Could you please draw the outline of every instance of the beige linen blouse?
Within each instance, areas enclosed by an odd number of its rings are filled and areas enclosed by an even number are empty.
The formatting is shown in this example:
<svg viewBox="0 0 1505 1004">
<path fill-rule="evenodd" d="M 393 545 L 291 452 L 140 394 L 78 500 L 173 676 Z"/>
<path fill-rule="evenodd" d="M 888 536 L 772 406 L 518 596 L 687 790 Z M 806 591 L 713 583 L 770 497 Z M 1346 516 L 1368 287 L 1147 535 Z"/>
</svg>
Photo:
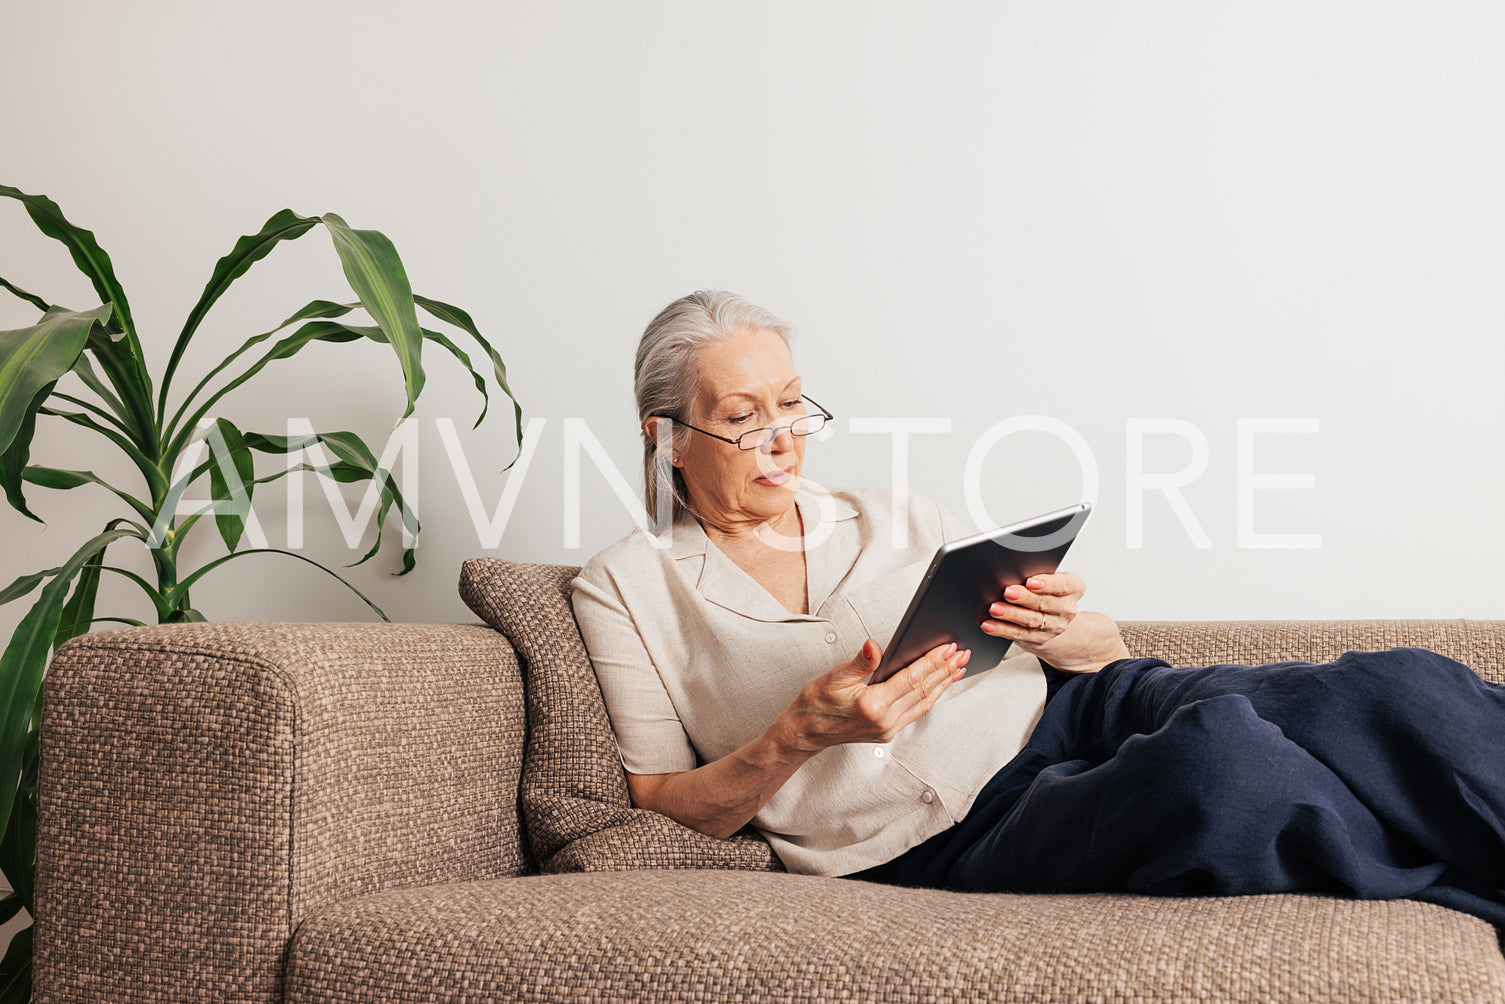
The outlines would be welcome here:
<svg viewBox="0 0 1505 1004">
<path fill-rule="evenodd" d="M 938 545 L 970 532 L 936 504 L 913 494 L 900 500 L 884 490 L 798 492 L 795 499 L 804 523 L 809 614 L 792 614 L 711 542 L 694 518 L 682 519 L 657 538 L 638 530 L 593 557 L 575 581 L 571 600 L 598 678 L 626 770 L 640 775 L 687 771 L 726 756 L 763 733 L 808 680 L 853 657 L 867 637 L 886 646 Z M 1017 655 L 990 669 L 973 663 L 930 712 L 887 744 L 847 744 L 826 749 L 800 767 L 753 819 L 790 872 L 840 876 L 885 862 L 962 819 L 985 782 L 1023 747 L 1043 708 L 1047 685 L 1037 658 Z"/>
</svg>

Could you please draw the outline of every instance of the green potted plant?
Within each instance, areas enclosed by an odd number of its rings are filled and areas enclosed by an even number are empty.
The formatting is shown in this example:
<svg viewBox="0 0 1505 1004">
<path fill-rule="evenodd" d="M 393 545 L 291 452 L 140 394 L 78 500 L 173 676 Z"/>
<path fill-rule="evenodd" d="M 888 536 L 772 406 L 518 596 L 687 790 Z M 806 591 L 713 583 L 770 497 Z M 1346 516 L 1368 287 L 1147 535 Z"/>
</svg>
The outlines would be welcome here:
<svg viewBox="0 0 1505 1004">
<path fill-rule="evenodd" d="M 190 589 L 211 570 L 244 554 L 276 551 L 315 565 L 344 583 L 385 620 L 385 614 L 338 573 L 289 550 L 241 547 L 253 488 L 297 470 L 314 470 L 339 482 L 371 482 L 379 492 L 377 541 L 355 565 L 368 560 L 381 548 L 380 526 L 395 505 L 406 532 L 400 575 L 413 568 L 418 521 L 388 472 L 358 435 L 344 430 L 291 436 L 244 431 L 215 411 L 222 398 L 310 343 L 371 341 L 388 344 L 401 363 L 408 417 L 425 384 L 421 356 L 425 341 L 443 347 L 469 371 L 483 400 L 477 427 L 490 404 L 486 381 L 463 350 L 444 333 L 421 326 L 419 311 L 465 333 L 490 359 L 491 376 L 512 401 L 520 448 L 522 412 L 507 383 L 504 362 L 463 309 L 413 293 L 396 248 L 381 232 L 353 229 L 334 213 L 310 218 L 283 209 L 221 258 L 175 340 L 159 379 L 154 381 L 128 301 L 110 260 L 91 232 L 71 224 L 53 200 L 0 185 L 0 196 L 20 202 L 43 235 L 63 243 L 101 301 L 81 311 L 55 305 L 0 276 L 0 286 L 41 312 L 37 324 L 0 333 L 0 484 L 11 507 L 33 520 L 26 486 L 63 490 L 90 485 L 106 488 L 123 505 L 123 514 L 87 540 L 62 565 L 21 576 L 0 591 L 0 605 L 41 591 L 0 656 L 0 869 L 14 891 L 0 902 L 0 923 L 32 908 L 38 737 L 44 671 L 54 649 L 99 622 L 141 624 L 133 618 L 100 615 L 94 608 L 100 580 L 107 573 L 129 578 L 149 597 L 158 623 L 204 620 L 190 600 Z M 205 315 L 236 280 L 279 245 L 321 226 L 328 232 L 357 303 L 315 299 L 272 329 L 247 339 L 177 401 L 170 394 L 173 378 Z M 92 473 L 31 463 L 30 449 L 38 416 L 60 419 L 110 442 L 128 458 L 140 484 L 115 483 Z M 0 965 L 0 1004 L 30 999 L 31 927 L 16 933 Z M 180 566 L 181 546 L 189 533 L 210 511 L 229 552 L 190 571 Z M 337 459 L 327 466 L 297 463 L 257 477 L 255 454 L 292 454 L 318 443 Z M 154 581 L 105 561 L 114 545 L 145 547 L 153 560 Z M 186 515 L 177 512 L 186 489 L 206 476 L 212 505 Z M 202 452 L 204 439 L 211 445 L 207 460 L 189 466 L 181 461 Z M 351 324 L 347 315 L 363 308 L 373 324 Z M 71 373 L 79 386 L 58 384 Z"/>
</svg>

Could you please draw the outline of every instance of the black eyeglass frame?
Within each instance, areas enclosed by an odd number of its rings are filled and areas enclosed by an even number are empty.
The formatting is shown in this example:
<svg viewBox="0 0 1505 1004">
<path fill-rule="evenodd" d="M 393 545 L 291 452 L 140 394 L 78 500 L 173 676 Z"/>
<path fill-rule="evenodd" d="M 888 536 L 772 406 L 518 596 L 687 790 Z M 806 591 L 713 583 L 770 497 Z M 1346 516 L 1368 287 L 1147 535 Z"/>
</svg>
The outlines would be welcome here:
<svg viewBox="0 0 1505 1004">
<path fill-rule="evenodd" d="M 749 446 L 741 446 L 741 440 L 756 433 L 772 433 L 765 442 L 771 444 L 777 437 L 779 432 L 788 430 L 792 436 L 806 437 L 821 430 L 816 429 L 805 432 L 794 432 L 793 422 L 784 425 L 748 430 L 735 439 L 704 430 L 669 415 L 656 414 L 649 417 L 666 419 L 718 440 L 736 446 L 739 450 L 748 451 L 761 448 L 765 443 Z M 812 398 L 802 393 L 801 399 L 807 401 L 818 409 L 823 420 L 822 425 L 834 419 L 834 415 Z M 807 414 L 796 419 L 795 422 L 814 416 Z"/>
</svg>

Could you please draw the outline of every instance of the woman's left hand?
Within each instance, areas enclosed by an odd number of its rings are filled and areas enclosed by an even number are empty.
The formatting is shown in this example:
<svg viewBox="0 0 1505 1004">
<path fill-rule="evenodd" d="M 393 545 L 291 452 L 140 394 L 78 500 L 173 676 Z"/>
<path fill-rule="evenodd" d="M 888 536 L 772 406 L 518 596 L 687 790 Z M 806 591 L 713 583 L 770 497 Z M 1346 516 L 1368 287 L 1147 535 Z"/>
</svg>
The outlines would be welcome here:
<svg viewBox="0 0 1505 1004">
<path fill-rule="evenodd" d="M 1013 585 L 1006 587 L 999 601 L 992 604 L 988 612 L 990 619 L 981 622 L 983 632 L 1011 640 L 1031 654 L 1039 654 L 1037 650 L 1061 635 L 1067 630 L 1078 614 L 1078 604 L 1086 589 L 1085 582 L 1077 575 L 1066 571 L 1032 576 L 1022 585 Z"/>
<path fill-rule="evenodd" d="M 1085 582 L 1078 576 L 1067 571 L 1031 576 L 1022 586 L 1008 586 L 1002 597 L 989 608 L 989 618 L 981 623 L 984 633 L 1012 640 L 1018 649 L 1064 671 L 1075 672 L 1092 671 L 1128 654 L 1115 623 L 1105 616 L 1080 612 L 1078 603 L 1085 592 Z"/>
</svg>

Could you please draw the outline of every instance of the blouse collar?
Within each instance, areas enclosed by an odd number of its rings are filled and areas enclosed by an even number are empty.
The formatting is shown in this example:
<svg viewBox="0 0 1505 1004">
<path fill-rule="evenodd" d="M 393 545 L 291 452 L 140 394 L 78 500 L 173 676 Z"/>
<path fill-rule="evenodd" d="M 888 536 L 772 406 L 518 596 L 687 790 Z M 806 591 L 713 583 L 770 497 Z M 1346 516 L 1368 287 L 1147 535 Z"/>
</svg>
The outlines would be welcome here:
<svg viewBox="0 0 1505 1004">
<path fill-rule="evenodd" d="M 673 525 L 674 539 L 668 551 L 675 560 L 704 556 L 696 587 L 706 600 L 748 617 L 766 621 L 817 620 L 821 609 L 855 562 L 861 545 L 856 525 L 851 522 L 859 513 L 847 500 L 828 492 L 816 493 L 801 489 L 794 496 L 805 530 L 805 548 L 808 615 L 793 614 L 710 541 L 698 521 L 687 514 Z"/>
</svg>

